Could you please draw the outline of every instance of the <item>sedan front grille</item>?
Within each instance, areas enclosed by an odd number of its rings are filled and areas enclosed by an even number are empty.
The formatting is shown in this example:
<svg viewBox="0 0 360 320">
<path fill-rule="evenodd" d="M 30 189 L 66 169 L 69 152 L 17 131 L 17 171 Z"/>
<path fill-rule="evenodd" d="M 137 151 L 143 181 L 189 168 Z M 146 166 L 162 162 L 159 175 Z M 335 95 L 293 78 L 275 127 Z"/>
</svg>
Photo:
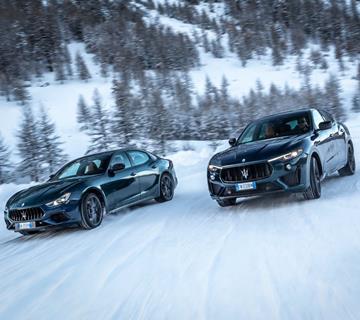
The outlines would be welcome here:
<svg viewBox="0 0 360 320">
<path fill-rule="evenodd" d="M 44 215 L 44 213 L 42 209 L 38 207 L 33 208 L 19 209 L 10 210 L 9 215 L 10 219 L 14 221 L 27 221 L 40 220 Z"/>
<path fill-rule="evenodd" d="M 221 179 L 225 182 L 233 183 L 236 182 L 241 182 L 254 181 L 266 178 L 270 176 L 272 172 L 272 168 L 269 163 L 265 162 L 266 163 L 262 163 L 246 165 L 224 168 L 221 171 Z"/>
</svg>

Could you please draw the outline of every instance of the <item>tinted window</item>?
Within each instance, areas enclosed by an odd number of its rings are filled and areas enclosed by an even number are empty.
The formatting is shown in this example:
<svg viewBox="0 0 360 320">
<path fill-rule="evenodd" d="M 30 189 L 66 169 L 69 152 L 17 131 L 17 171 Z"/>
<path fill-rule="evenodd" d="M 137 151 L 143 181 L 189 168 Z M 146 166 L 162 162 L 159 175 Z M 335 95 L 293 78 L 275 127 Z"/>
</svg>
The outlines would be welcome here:
<svg viewBox="0 0 360 320">
<path fill-rule="evenodd" d="M 238 141 L 239 144 L 245 143 L 249 143 L 255 141 L 263 140 L 287 136 L 303 134 L 309 132 L 311 125 L 310 117 L 308 112 L 304 113 L 295 114 L 291 115 L 283 115 L 278 117 L 270 118 L 255 122 L 246 128 L 244 132 L 240 137 Z"/>
<path fill-rule="evenodd" d="M 104 173 L 109 165 L 111 154 L 101 154 L 103 155 L 88 156 L 90 157 L 83 158 L 76 160 L 65 166 L 59 171 L 53 179 L 63 179 L 72 177 L 81 176 L 91 175 Z"/>
<path fill-rule="evenodd" d="M 126 154 L 122 152 L 123 153 L 118 153 L 114 155 L 111 161 L 111 165 L 122 163 L 126 166 L 124 167 L 127 168 L 131 167 L 131 164 L 129 159 Z"/>
<path fill-rule="evenodd" d="M 145 163 L 150 159 L 148 155 L 146 153 L 139 151 L 129 151 L 128 153 L 133 162 L 135 166 L 140 165 Z"/>
<path fill-rule="evenodd" d="M 320 113 L 316 110 L 314 111 L 313 112 L 314 124 L 316 129 L 320 128 L 319 127 L 319 124 L 322 122 L 324 122 L 324 119 Z"/>
</svg>

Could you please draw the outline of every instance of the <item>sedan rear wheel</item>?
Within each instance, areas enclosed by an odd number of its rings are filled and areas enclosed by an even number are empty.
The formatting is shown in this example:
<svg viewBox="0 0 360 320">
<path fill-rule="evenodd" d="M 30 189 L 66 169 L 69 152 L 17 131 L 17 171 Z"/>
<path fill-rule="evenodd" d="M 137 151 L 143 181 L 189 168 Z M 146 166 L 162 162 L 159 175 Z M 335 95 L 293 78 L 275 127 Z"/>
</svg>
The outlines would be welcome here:
<svg viewBox="0 0 360 320">
<path fill-rule="evenodd" d="M 81 225 L 86 229 L 92 229 L 98 227 L 101 223 L 103 218 L 104 208 L 98 196 L 94 193 L 88 193 L 83 199 L 81 207 L 81 214 L 82 218 Z"/>
<path fill-rule="evenodd" d="M 168 174 L 163 174 L 160 180 L 160 196 L 154 199 L 159 202 L 163 202 L 172 200 L 174 193 L 174 183 L 172 177 Z"/>
<path fill-rule="evenodd" d="M 309 200 L 313 199 L 317 199 L 321 197 L 321 175 L 318 162 L 316 158 L 312 156 L 310 166 L 310 185 L 309 187 L 304 194 L 305 199 Z"/>
</svg>

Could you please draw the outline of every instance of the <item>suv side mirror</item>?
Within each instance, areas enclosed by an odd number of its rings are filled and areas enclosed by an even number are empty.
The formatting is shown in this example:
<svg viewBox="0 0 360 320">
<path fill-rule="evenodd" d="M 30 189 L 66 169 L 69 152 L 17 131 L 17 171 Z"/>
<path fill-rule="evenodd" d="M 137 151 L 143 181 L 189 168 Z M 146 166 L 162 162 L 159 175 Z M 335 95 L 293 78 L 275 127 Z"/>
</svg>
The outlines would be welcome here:
<svg viewBox="0 0 360 320">
<path fill-rule="evenodd" d="M 114 175 L 117 172 L 122 171 L 126 167 L 124 163 L 116 163 L 109 168 L 109 173 L 110 175 Z"/>
<path fill-rule="evenodd" d="M 230 138 L 228 141 L 228 142 L 230 146 L 234 146 L 236 143 L 237 139 L 235 138 Z"/>
<path fill-rule="evenodd" d="M 319 124 L 319 130 L 327 130 L 332 128 L 332 122 L 330 121 L 325 121 L 320 123 Z"/>
</svg>

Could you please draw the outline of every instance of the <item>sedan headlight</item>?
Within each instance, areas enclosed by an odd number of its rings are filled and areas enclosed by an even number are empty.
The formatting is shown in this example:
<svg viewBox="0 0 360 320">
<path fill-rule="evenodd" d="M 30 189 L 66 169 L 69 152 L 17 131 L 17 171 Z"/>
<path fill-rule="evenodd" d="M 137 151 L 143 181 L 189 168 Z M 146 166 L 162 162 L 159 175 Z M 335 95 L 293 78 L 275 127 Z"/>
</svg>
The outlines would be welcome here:
<svg viewBox="0 0 360 320">
<path fill-rule="evenodd" d="M 221 168 L 218 166 L 213 165 L 209 165 L 208 168 L 209 171 L 214 173 L 220 171 Z"/>
<path fill-rule="evenodd" d="M 280 161 L 286 161 L 291 160 L 297 157 L 303 153 L 303 149 L 301 148 L 294 150 L 290 152 L 274 158 L 270 159 L 269 162 Z"/>
<path fill-rule="evenodd" d="M 70 197 L 71 193 L 66 193 L 54 201 L 50 202 L 46 204 L 47 206 L 52 207 L 58 206 L 64 204 L 66 204 L 68 201 Z"/>
</svg>

